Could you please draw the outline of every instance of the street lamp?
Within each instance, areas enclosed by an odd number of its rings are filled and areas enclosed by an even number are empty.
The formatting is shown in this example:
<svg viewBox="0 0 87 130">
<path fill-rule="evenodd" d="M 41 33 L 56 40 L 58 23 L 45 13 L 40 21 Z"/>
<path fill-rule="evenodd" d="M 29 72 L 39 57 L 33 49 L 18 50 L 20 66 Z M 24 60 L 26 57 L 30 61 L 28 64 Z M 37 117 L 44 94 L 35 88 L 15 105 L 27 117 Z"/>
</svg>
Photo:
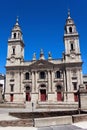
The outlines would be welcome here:
<svg viewBox="0 0 87 130">
<path fill-rule="evenodd" d="M 78 111 L 80 115 L 81 112 L 81 104 L 80 91 L 80 84 L 79 87 L 77 94 L 78 92 Z"/>
<path fill-rule="evenodd" d="M 34 108 L 34 103 L 32 101 L 32 113 Z"/>
</svg>

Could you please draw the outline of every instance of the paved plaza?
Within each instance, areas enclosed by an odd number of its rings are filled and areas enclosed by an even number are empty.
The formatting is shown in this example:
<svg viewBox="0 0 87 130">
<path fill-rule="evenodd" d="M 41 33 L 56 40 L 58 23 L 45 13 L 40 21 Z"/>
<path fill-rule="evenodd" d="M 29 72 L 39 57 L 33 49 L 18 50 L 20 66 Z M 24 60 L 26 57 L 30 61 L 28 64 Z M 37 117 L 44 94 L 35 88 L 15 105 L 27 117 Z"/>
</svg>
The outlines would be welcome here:
<svg viewBox="0 0 87 130">
<path fill-rule="evenodd" d="M 33 127 L 12 127 L 11 126 L 5 127 L 0 127 L 0 130 L 8 130 L 12 129 L 15 130 L 15 129 L 16 128 L 16 130 L 83 130 L 87 130 L 87 121 L 82 121 L 84 122 L 80 122 L 69 125 L 60 125 L 56 126 L 42 127 L 37 128 Z M 9 112 L 17 111 L 15 112 L 20 111 L 25 112 L 23 111 L 28 112 L 30 111 L 27 109 L 16 109 L 18 108 L 14 109 L 8 108 L 10 109 L 6 108 L 0 108 L 0 121 L 8 120 L 12 121 L 10 120 L 19 120 L 19 118 L 13 117 L 9 115 Z"/>
<path fill-rule="evenodd" d="M 87 122 L 80 122 L 75 124 L 69 125 L 63 125 L 55 126 L 43 127 L 39 128 L 31 127 L 9 127 L 11 126 L 7 127 L 0 127 L 0 130 L 10 130 L 11 129 L 16 130 L 14 129 L 19 130 L 87 130 Z"/>
</svg>

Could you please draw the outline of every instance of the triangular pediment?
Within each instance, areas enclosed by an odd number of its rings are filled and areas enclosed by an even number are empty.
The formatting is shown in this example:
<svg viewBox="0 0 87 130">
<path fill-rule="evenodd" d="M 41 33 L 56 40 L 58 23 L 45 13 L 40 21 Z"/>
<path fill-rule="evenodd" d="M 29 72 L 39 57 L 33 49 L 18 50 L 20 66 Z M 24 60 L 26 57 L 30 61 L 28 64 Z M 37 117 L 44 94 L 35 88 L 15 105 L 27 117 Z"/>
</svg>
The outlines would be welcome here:
<svg viewBox="0 0 87 130">
<path fill-rule="evenodd" d="M 29 68 L 33 69 L 37 69 L 48 68 L 52 68 L 54 64 L 46 60 L 40 60 L 36 61 L 29 66 Z"/>
</svg>

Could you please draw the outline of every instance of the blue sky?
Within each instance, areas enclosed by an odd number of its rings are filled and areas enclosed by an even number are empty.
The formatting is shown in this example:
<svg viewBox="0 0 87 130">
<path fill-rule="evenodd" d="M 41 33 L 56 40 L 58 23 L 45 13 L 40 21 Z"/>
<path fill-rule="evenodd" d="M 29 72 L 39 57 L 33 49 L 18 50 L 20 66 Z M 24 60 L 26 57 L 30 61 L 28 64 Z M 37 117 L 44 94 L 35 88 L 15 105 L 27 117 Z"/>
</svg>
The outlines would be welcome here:
<svg viewBox="0 0 87 130">
<path fill-rule="evenodd" d="M 37 59 L 39 59 L 40 49 L 42 48 L 44 51 L 45 58 L 49 57 L 48 56 L 48 52 L 51 51 L 53 59 L 54 58 L 60 58 L 62 57 L 62 53 L 64 50 L 63 36 L 64 34 L 64 27 L 67 16 L 68 8 L 70 9 L 71 15 L 76 25 L 78 31 L 80 35 L 80 48 L 82 56 L 83 64 L 83 73 L 86 74 L 87 72 L 87 0 L 14 0 L 16 1 L 10 0 L 1 0 L 0 3 L 0 73 L 6 73 L 5 68 L 7 52 L 8 39 L 10 36 L 11 31 L 16 21 L 16 17 L 19 16 L 19 23 L 21 27 L 23 33 L 23 37 L 25 45 L 25 60 L 32 60 L 33 53 L 36 52 Z"/>
</svg>

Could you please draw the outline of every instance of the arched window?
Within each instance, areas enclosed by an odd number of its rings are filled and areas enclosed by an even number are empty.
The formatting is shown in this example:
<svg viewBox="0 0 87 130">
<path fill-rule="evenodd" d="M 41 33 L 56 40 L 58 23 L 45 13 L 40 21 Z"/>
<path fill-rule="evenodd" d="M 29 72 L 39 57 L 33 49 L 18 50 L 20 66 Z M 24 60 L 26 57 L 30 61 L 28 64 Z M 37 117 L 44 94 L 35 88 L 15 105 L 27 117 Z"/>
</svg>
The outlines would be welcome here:
<svg viewBox="0 0 87 130">
<path fill-rule="evenodd" d="M 25 73 L 25 79 L 28 80 L 29 80 L 29 73 L 27 73 L 29 72 Z"/>
<path fill-rule="evenodd" d="M 13 55 L 15 55 L 15 46 L 13 49 Z"/>
<path fill-rule="evenodd" d="M 73 43 L 71 43 L 71 50 L 74 50 Z"/>
<path fill-rule="evenodd" d="M 45 79 L 45 72 L 43 71 L 41 72 L 40 73 L 40 79 Z"/>
<path fill-rule="evenodd" d="M 20 38 L 20 33 L 18 33 L 18 38 Z"/>
<path fill-rule="evenodd" d="M 69 32 L 72 33 L 72 27 L 69 27 Z"/>
<path fill-rule="evenodd" d="M 55 78 L 60 78 L 61 77 L 60 72 L 61 71 L 57 71 L 55 76 L 57 77 Z"/>
<path fill-rule="evenodd" d="M 28 85 L 26 88 L 26 91 L 30 91 L 30 87 Z"/>
<path fill-rule="evenodd" d="M 45 84 L 41 84 L 41 88 L 43 88 L 47 86 Z"/>
<path fill-rule="evenodd" d="M 16 33 L 14 33 L 14 39 L 16 39 Z"/>
<path fill-rule="evenodd" d="M 57 85 L 57 91 L 61 91 L 62 87 L 59 85 Z"/>
</svg>

